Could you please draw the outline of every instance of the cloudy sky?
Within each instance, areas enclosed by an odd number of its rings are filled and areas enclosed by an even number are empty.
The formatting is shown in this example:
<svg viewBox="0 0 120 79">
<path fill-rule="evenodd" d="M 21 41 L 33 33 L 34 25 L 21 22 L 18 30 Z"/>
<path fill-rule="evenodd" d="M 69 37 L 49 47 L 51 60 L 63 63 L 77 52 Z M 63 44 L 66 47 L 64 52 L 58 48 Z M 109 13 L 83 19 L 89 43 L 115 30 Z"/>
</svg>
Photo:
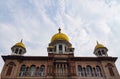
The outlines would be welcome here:
<svg viewBox="0 0 120 79">
<path fill-rule="evenodd" d="M 11 53 L 11 47 L 22 39 L 27 49 L 27 53 L 25 54 L 26 56 L 31 55 L 35 55 L 40 56 L 47 55 L 47 51 L 46 49 L 51 38 L 54 34 L 58 32 L 58 28 L 61 27 L 63 33 L 67 34 L 69 37 L 71 42 L 75 48 L 75 56 L 92 56 L 94 57 L 93 51 L 96 44 L 96 40 L 97 40 L 109 49 L 108 54 L 109 56 L 118 57 L 118 59 L 116 62 L 117 67 L 120 73 L 120 43 L 119 45 L 120 39 L 120 0 L 0 0 L 0 55 L 10 55 Z M 4 64 L 4 62 L 0 56 L 0 72 Z"/>
</svg>

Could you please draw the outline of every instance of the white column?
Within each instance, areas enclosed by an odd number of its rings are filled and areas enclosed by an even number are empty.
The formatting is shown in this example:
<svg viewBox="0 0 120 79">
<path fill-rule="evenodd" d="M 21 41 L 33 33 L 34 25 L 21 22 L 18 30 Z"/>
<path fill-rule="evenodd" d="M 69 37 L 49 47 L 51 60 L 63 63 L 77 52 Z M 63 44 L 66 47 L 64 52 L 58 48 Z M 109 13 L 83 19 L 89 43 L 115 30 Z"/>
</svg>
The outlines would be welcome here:
<svg viewBox="0 0 120 79">
<path fill-rule="evenodd" d="M 57 43 L 56 48 L 56 52 L 58 55 L 59 51 L 59 45 Z"/>
<path fill-rule="evenodd" d="M 65 53 L 65 45 L 62 44 L 62 50 L 63 48 L 62 52 Z"/>
</svg>

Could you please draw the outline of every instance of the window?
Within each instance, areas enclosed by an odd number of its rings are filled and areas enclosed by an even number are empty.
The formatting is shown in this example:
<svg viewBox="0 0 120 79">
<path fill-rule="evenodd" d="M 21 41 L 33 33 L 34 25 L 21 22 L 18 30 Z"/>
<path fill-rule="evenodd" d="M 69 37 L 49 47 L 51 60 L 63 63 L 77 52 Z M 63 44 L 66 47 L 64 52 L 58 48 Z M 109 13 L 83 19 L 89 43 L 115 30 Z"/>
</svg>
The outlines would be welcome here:
<svg viewBox="0 0 120 79">
<path fill-rule="evenodd" d="M 78 69 L 78 76 L 83 76 L 83 73 L 82 68 L 79 64 Z"/>
<path fill-rule="evenodd" d="M 6 76 L 10 76 L 13 70 L 14 66 L 15 66 L 17 65 L 13 62 L 9 62 L 6 66 L 7 68 Z"/>
<path fill-rule="evenodd" d="M 18 48 L 16 48 L 15 53 L 18 53 Z"/>
<path fill-rule="evenodd" d="M 110 76 L 114 76 L 115 75 L 113 69 L 114 65 L 110 64 L 112 63 L 107 63 L 106 67 L 108 67 L 108 69 Z"/>
<path fill-rule="evenodd" d="M 62 45 L 59 45 L 59 50 L 62 50 Z"/>
<path fill-rule="evenodd" d="M 40 70 L 40 76 L 44 76 L 45 70 L 45 66 L 43 65 L 41 65 Z"/>
<path fill-rule="evenodd" d="M 88 65 L 86 68 L 87 74 L 87 76 L 94 76 L 92 74 L 92 70 L 91 66 Z"/>
<path fill-rule="evenodd" d="M 54 52 L 56 52 L 56 45 L 54 48 Z"/>
<path fill-rule="evenodd" d="M 19 76 L 25 76 L 26 66 L 24 65 L 22 65 L 20 69 L 20 73 Z"/>
<path fill-rule="evenodd" d="M 101 56 L 102 55 L 100 50 L 99 49 L 98 54 Z"/>
<path fill-rule="evenodd" d="M 59 45 L 59 53 L 63 54 L 62 53 L 62 45 Z"/>
<path fill-rule="evenodd" d="M 20 49 L 19 52 L 19 54 L 22 54 L 22 49 Z"/>
<path fill-rule="evenodd" d="M 110 75 L 110 76 L 114 76 L 114 73 L 112 67 L 108 67 L 108 68 Z"/>
<path fill-rule="evenodd" d="M 35 73 L 36 69 L 35 65 L 31 65 L 30 70 L 30 76 L 35 76 Z"/>
<path fill-rule="evenodd" d="M 101 68 L 98 66 L 96 66 L 96 70 L 97 76 L 101 77 L 102 75 Z"/>
<path fill-rule="evenodd" d="M 6 76 L 10 76 L 13 68 L 13 66 L 9 66 L 7 71 Z"/>
</svg>

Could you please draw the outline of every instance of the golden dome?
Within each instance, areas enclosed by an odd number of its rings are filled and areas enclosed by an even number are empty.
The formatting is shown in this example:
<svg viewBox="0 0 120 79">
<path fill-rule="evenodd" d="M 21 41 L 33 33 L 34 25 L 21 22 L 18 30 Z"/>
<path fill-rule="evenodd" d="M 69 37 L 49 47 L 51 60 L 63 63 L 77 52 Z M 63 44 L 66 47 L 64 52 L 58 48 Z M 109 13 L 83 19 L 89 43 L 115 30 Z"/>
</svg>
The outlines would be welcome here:
<svg viewBox="0 0 120 79">
<path fill-rule="evenodd" d="M 14 46 L 19 46 L 25 48 L 26 48 L 24 44 L 22 43 L 22 39 L 21 42 L 16 43 Z"/>
<path fill-rule="evenodd" d="M 54 37 L 51 38 L 51 42 L 55 41 L 56 40 L 64 40 L 69 41 L 69 40 L 68 36 L 62 33 L 61 34 L 61 29 L 60 28 L 58 29 L 59 31 L 60 32 L 52 36 Z"/>
<path fill-rule="evenodd" d="M 97 46 L 96 44 L 95 49 L 106 47 L 104 45 L 100 44 L 97 42 Z"/>
</svg>

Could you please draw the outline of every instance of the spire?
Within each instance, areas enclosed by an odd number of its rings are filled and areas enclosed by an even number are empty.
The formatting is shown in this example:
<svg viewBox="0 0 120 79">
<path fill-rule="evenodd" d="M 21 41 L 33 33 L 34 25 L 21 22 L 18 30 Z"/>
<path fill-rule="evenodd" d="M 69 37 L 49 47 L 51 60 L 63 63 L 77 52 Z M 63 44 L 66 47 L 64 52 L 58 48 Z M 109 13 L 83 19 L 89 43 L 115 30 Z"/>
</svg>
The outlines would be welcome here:
<svg viewBox="0 0 120 79">
<path fill-rule="evenodd" d="M 61 29 L 60 26 L 58 30 L 59 32 L 60 33 L 61 33 Z"/>
</svg>

